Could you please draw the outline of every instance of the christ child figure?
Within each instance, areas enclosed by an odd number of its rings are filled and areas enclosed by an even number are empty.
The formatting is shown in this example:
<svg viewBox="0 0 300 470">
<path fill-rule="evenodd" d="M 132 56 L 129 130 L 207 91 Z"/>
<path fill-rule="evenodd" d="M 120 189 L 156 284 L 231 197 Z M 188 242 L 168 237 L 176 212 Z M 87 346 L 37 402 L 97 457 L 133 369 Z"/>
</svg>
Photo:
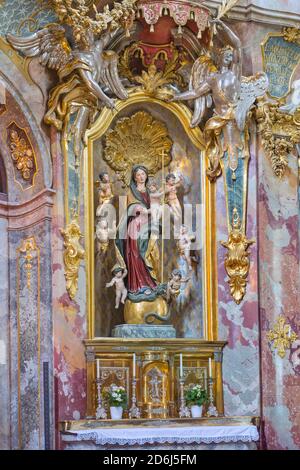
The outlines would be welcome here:
<svg viewBox="0 0 300 470">
<path fill-rule="evenodd" d="M 108 172 L 104 171 L 99 174 L 98 193 L 98 206 L 96 212 L 96 217 L 101 216 L 101 209 L 104 203 L 109 203 L 113 197 L 112 186 Z"/>
<path fill-rule="evenodd" d="M 177 244 L 180 256 L 185 260 L 187 264 L 190 271 L 192 270 L 191 256 L 190 254 L 191 246 L 191 242 L 195 240 L 195 237 L 190 235 L 188 231 L 188 227 L 185 225 L 181 225 L 180 228 L 179 234 L 179 238 Z"/>
<path fill-rule="evenodd" d="M 171 300 L 179 295 L 181 287 L 181 285 L 187 283 L 190 279 L 191 278 L 187 278 L 183 279 L 181 271 L 178 269 L 174 269 L 171 274 L 169 280 L 167 284 L 167 301 L 169 304 Z"/>
<path fill-rule="evenodd" d="M 120 300 L 124 305 L 127 294 L 127 290 L 124 283 L 124 280 L 127 275 L 127 271 L 126 269 L 119 266 L 115 266 L 112 270 L 113 277 L 110 282 L 106 284 L 106 287 L 110 287 L 114 285 L 114 283 L 116 287 L 116 291 L 115 308 L 117 309 L 119 308 Z"/>
<path fill-rule="evenodd" d="M 152 222 L 156 227 L 158 225 L 161 214 L 162 207 L 161 204 L 161 198 L 164 194 L 164 191 L 160 190 L 159 190 L 157 182 L 153 179 L 148 183 L 147 187 L 149 191 L 150 195 L 150 210 Z"/>
<path fill-rule="evenodd" d="M 177 196 L 177 189 L 182 185 L 182 181 L 183 179 L 181 175 L 180 180 L 176 182 L 176 177 L 173 173 L 169 173 L 166 177 L 165 191 L 166 201 L 166 202 L 169 206 L 171 211 L 176 219 L 182 218 L 181 217 L 181 206 Z"/>
</svg>

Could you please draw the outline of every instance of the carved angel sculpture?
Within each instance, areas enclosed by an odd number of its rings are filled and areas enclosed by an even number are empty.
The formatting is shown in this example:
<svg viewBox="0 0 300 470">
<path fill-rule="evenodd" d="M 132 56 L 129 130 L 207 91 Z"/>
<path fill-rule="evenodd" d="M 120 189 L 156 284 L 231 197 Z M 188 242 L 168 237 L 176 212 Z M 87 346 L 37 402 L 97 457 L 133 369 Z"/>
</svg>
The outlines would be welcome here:
<svg viewBox="0 0 300 470">
<path fill-rule="evenodd" d="M 252 77 L 242 77 L 241 72 L 242 65 L 241 44 L 239 38 L 219 19 L 213 21 L 216 25 L 221 37 L 226 45 L 219 51 L 218 64 L 214 64 L 209 56 L 202 56 L 197 59 L 192 68 L 191 77 L 188 91 L 175 95 L 172 100 L 194 100 L 194 112 L 190 127 L 196 127 L 203 119 L 206 109 L 214 104 L 214 114 L 206 123 L 204 129 L 207 144 L 206 151 L 209 162 L 208 176 L 212 181 L 221 174 L 220 161 L 226 151 L 228 151 L 229 164 L 234 176 L 238 163 L 238 158 L 246 148 L 246 120 L 249 112 L 257 97 L 264 95 L 268 86 L 268 80 L 266 74 L 260 73 Z"/>
<path fill-rule="evenodd" d="M 60 82 L 50 92 L 48 103 L 48 110 L 44 118 L 45 122 L 50 125 L 54 125 L 58 130 L 64 130 L 68 114 L 76 113 L 76 117 L 72 124 L 71 131 L 74 135 L 74 147 L 75 155 L 79 157 L 81 145 L 81 139 L 86 129 L 95 117 L 95 113 L 101 104 L 113 108 L 115 103 L 102 89 L 106 87 L 120 99 L 127 99 L 127 93 L 118 75 L 118 56 L 114 51 L 105 50 L 112 36 L 121 24 L 115 23 L 119 18 L 117 14 L 126 10 L 128 2 L 131 8 L 135 0 L 131 0 L 119 5 L 124 10 L 115 7 L 112 11 L 106 11 L 105 15 L 97 14 L 96 18 L 104 17 L 110 21 L 109 25 L 100 23 L 95 27 L 96 21 L 86 17 L 88 21 L 86 29 L 78 33 L 75 24 L 73 24 L 73 38 L 77 46 L 72 50 L 66 36 L 65 28 L 58 24 L 52 24 L 27 37 L 18 37 L 11 34 L 7 34 L 7 39 L 14 48 L 28 57 L 40 56 L 40 63 L 57 72 Z M 72 21 L 67 24 L 75 23 L 74 16 Z M 100 35 L 101 28 L 105 29 Z"/>
</svg>

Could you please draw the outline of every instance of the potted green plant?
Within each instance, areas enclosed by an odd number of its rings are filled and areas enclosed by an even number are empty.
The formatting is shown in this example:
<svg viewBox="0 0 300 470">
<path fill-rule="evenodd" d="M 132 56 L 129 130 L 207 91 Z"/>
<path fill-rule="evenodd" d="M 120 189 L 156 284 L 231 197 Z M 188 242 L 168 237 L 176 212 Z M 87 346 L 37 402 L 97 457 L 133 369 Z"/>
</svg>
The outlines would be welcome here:
<svg viewBox="0 0 300 470">
<path fill-rule="evenodd" d="M 111 384 L 109 390 L 105 392 L 105 398 L 109 404 L 110 408 L 111 419 L 122 419 L 123 410 L 127 407 L 127 394 L 124 387 L 115 385 L 116 384 Z"/>
<path fill-rule="evenodd" d="M 195 385 L 191 385 L 186 391 L 185 389 L 185 397 L 186 405 L 191 408 L 191 411 L 192 417 L 201 417 L 202 415 L 203 404 L 207 403 L 208 401 L 208 395 L 206 390 L 202 388 L 199 384 Z"/>
</svg>

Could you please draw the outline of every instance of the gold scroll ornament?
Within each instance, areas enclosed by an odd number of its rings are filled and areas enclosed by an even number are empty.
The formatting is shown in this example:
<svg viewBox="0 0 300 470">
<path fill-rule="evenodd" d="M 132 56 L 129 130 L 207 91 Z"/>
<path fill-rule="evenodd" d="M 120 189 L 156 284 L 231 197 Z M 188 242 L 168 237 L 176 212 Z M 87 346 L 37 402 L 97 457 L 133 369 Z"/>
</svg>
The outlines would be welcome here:
<svg viewBox="0 0 300 470">
<path fill-rule="evenodd" d="M 20 127 L 13 121 L 7 128 L 8 144 L 10 148 L 11 157 L 15 168 L 17 172 L 25 183 L 33 184 L 34 178 L 37 172 L 36 157 L 32 146 L 29 138 L 25 130 Z M 23 189 L 23 184 L 20 180 L 20 183 Z"/>
<path fill-rule="evenodd" d="M 296 333 L 292 331 L 290 325 L 288 324 L 283 316 L 279 316 L 276 321 L 274 326 L 267 334 L 267 339 L 272 342 L 275 349 L 277 349 L 277 353 L 279 357 L 284 358 L 286 353 L 286 350 L 290 349 L 291 345 L 297 338 Z"/>
<path fill-rule="evenodd" d="M 24 268 L 26 273 L 27 283 L 27 288 L 31 290 L 31 277 L 32 265 L 32 261 L 34 257 L 33 252 L 36 252 L 38 249 L 34 237 L 31 237 L 23 241 L 21 246 L 19 249 L 20 253 L 23 253 L 25 262 L 24 264 Z"/>
<path fill-rule="evenodd" d="M 258 124 L 258 131 L 261 133 L 263 146 L 267 157 L 271 163 L 273 171 L 276 177 L 281 179 L 285 175 L 288 164 L 288 157 L 294 149 L 296 144 L 300 143 L 300 109 L 298 109 L 292 114 L 283 113 L 280 109 L 282 102 L 280 101 L 270 103 L 263 98 L 258 100 L 258 106 L 256 110 L 256 117 Z"/>
<path fill-rule="evenodd" d="M 169 44 L 169 49 L 172 54 L 171 58 L 167 60 L 165 66 L 160 70 L 158 70 L 156 64 L 159 54 L 166 54 L 166 52 L 158 51 L 154 56 L 149 66 L 146 64 L 145 55 L 142 42 L 136 42 L 126 48 L 120 58 L 120 63 L 119 70 L 122 75 L 127 78 L 133 83 L 139 84 L 146 94 L 163 100 L 172 97 L 173 93 L 165 86 L 169 84 L 176 84 L 180 87 L 185 87 L 186 84 L 184 79 L 180 72 L 188 62 L 188 58 L 182 52 L 181 55 L 173 44 Z M 132 59 L 138 54 L 141 60 L 144 70 L 141 70 L 140 74 L 134 74 L 132 70 Z"/>
<path fill-rule="evenodd" d="M 64 258 L 65 271 L 66 287 L 68 293 L 71 299 L 73 300 L 76 294 L 78 287 L 78 275 L 80 262 L 84 259 L 85 253 L 83 248 L 80 243 L 80 239 L 82 236 L 79 225 L 76 220 L 72 220 L 66 229 L 61 229 L 61 233 L 64 239 L 64 247 L 65 249 L 63 258 Z"/>
<path fill-rule="evenodd" d="M 300 107 L 297 108 L 297 104 L 289 107 L 285 104 L 286 98 L 277 99 L 275 102 L 269 102 L 264 97 L 258 99 L 258 106 L 256 112 L 256 118 L 259 125 L 258 129 L 262 137 L 262 141 L 265 152 L 271 163 L 273 171 L 276 177 L 281 179 L 285 175 L 288 164 L 288 158 L 291 153 L 300 142 Z M 279 35 L 283 37 L 285 41 L 300 45 L 300 29 L 295 27 L 285 27 Z M 292 86 L 294 91 L 289 99 L 293 105 L 293 94 L 295 94 L 296 102 L 299 100 L 297 90 Z M 297 80 L 293 85 L 299 81 Z"/>
<path fill-rule="evenodd" d="M 229 250 L 225 258 L 225 267 L 229 280 L 230 291 L 233 298 L 237 304 L 240 304 L 244 296 L 246 291 L 247 277 L 249 272 L 250 264 L 248 248 L 255 242 L 253 239 L 248 240 L 242 229 L 237 209 L 234 207 L 233 214 L 233 219 L 232 230 L 230 231 L 228 241 L 222 241 L 221 244 Z"/>
</svg>

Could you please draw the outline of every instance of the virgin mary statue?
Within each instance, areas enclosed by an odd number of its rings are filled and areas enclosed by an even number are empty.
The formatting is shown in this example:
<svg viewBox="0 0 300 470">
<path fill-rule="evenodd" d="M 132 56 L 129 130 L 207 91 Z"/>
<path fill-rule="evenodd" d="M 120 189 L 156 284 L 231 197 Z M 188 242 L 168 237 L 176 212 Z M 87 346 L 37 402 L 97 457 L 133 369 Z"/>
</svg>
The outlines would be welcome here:
<svg viewBox="0 0 300 470">
<path fill-rule="evenodd" d="M 159 272 L 159 259 L 158 236 L 157 231 L 151 233 L 150 214 L 150 196 L 147 188 L 148 176 L 148 171 L 146 167 L 142 165 L 135 165 L 132 169 L 131 179 L 129 189 L 127 196 L 127 208 L 126 212 L 120 221 L 116 237 L 116 243 L 117 261 L 121 268 L 126 269 L 128 274 L 126 280 L 128 293 L 124 311 L 124 318 L 126 323 L 135 324 L 141 324 L 146 322 L 147 317 L 150 313 L 155 315 L 157 321 L 167 319 L 167 305 L 162 296 L 166 289 L 166 285 L 160 283 Z"/>
</svg>

